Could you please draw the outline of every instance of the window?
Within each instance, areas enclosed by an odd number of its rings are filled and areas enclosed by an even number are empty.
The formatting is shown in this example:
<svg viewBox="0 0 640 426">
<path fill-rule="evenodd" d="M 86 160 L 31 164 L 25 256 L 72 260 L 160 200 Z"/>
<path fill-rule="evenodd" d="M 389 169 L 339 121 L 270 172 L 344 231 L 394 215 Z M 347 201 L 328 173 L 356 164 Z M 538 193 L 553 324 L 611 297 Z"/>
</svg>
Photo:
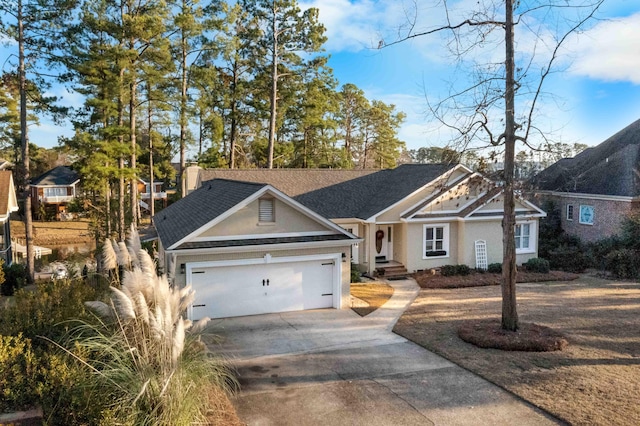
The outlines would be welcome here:
<svg viewBox="0 0 640 426">
<path fill-rule="evenodd" d="M 594 221 L 594 208 L 593 206 L 585 205 L 580 205 L 579 218 L 579 223 L 582 224 L 593 225 Z"/>
<path fill-rule="evenodd" d="M 259 223 L 271 223 L 275 222 L 274 207 L 274 199 L 270 198 L 259 199 Z"/>
<path fill-rule="evenodd" d="M 515 225 L 515 243 L 516 253 L 529 253 L 534 250 L 535 232 L 534 223 L 520 223 Z"/>
<path fill-rule="evenodd" d="M 65 187 L 52 187 L 50 188 L 44 188 L 44 196 L 47 197 L 58 197 L 62 196 L 65 197 L 68 195 L 67 192 L 67 188 Z"/>
<path fill-rule="evenodd" d="M 448 257 L 449 253 L 449 224 L 439 224 L 437 225 L 425 225 L 423 231 L 423 259 L 438 257 Z"/>
<path fill-rule="evenodd" d="M 568 204 L 567 207 L 566 216 L 566 220 L 571 221 L 573 220 L 574 210 L 574 206 L 570 204 Z"/>
</svg>

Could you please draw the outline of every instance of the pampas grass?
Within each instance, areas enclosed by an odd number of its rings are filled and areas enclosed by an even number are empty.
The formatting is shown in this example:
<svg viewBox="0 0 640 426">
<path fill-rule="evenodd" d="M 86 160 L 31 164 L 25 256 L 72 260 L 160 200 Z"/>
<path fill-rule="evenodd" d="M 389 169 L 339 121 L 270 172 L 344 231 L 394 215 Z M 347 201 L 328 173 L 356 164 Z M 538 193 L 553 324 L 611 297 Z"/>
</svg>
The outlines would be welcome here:
<svg viewBox="0 0 640 426">
<path fill-rule="evenodd" d="M 200 422 L 206 423 L 209 413 L 211 389 L 215 388 L 228 393 L 235 389 L 235 382 L 225 364 L 207 352 L 204 344 L 200 341 L 199 332 L 203 330 L 208 320 L 204 319 L 193 324 L 184 318 L 185 311 L 195 298 L 195 292 L 189 287 L 178 289 L 171 287 L 165 275 L 157 276 L 155 264 L 147 252 L 135 246 L 139 238 L 129 236 L 128 244 L 105 242 L 105 265 L 113 265 L 106 260 L 114 252 L 118 264 L 124 267 L 119 289 L 112 286 L 109 303 L 93 301 L 85 304 L 101 318 L 99 325 L 83 324 L 75 330 L 74 345 L 96 356 L 78 360 L 91 368 L 95 380 L 90 384 L 98 403 L 108 402 L 104 410 L 112 414 L 118 423 L 149 425 L 188 425 Z"/>
</svg>

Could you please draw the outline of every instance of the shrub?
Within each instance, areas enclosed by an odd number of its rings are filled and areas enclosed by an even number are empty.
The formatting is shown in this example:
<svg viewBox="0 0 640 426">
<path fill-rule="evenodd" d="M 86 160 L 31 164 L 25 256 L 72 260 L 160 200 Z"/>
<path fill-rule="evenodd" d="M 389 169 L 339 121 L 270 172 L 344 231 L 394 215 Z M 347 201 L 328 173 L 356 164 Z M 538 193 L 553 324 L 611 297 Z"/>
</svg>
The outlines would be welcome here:
<svg viewBox="0 0 640 426">
<path fill-rule="evenodd" d="M 0 335 L 0 412 L 12 410 L 18 410 L 27 408 L 38 401 L 38 396 L 36 392 L 35 378 L 35 374 L 37 366 L 36 357 L 32 349 L 30 339 L 23 337 L 21 333 L 16 336 L 4 336 Z"/>
<path fill-rule="evenodd" d="M 539 258 L 532 258 L 523 264 L 527 271 L 533 272 L 544 273 L 548 273 L 550 270 L 550 266 L 549 262 L 545 259 Z"/>
<path fill-rule="evenodd" d="M 502 263 L 490 263 L 487 268 L 487 272 L 492 273 L 502 273 Z"/>
<path fill-rule="evenodd" d="M 351 263 L 350 275 L 351 277 L 351 283 L 357 283 L 361 282 L 361 274 L 357 265 L 353 263 Z"/>
<path fill-rule="evenodd" d="M 605 259 L 605 264 L 606 270 L 610 271 L 616 278 L 627 279 L 636 278 L 640 276 L 640 256 L 638 251 L 629 249 L 619 249 L 621 250 L 616 250 L 608 254 Z"/>
<path fill-rule="evenodd" d="M 445 265 L 441 267 L 441 275 L 445 276 L 468 275 L 470 274 L 471 270 L 468 266 L 463 264 L 457 265 Z"/>
<path fill-rule="evenodd" d="M 579 246 L 561 246 L 548 252 L 550 269 L 579 273 L 591 265 L 591 261 L 583 248 Z"/>
<path fill-rule="evenodd" d="M 12 296 L 16 290 L 20 289 L 24 287 L 26 283 L 26 271 L 23 265 L 14 263 L 10 266 L 5 266 L 4 264 L 2 268 L 4 276 L 4 281 L 2 284 L 2 294 L 8 296 Z"/>
</svg>

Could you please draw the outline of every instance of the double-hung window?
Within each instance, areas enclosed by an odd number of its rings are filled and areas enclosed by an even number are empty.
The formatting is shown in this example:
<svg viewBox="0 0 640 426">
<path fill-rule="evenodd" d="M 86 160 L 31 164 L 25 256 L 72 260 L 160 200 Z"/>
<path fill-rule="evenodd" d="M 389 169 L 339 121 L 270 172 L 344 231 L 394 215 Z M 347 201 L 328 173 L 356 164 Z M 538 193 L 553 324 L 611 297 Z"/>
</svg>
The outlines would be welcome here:
<svg viewBox="0 0 640 426">
<path fill-rule="evenodd" d="M 566 215 L 566 220 L 571 221 L 573 220 L 574 214 L 574 207 L 572 204 L 568 204 L 567 206 Z"/>
<path fill-rule="evenodd" d="M 424 225 L 423 232 L 423 258 L 444 257 L 449 257 L 449 224 L 438 224 L 436 225 Z"/>
<path fill-rule="evenodd" d="M 532 223 L 520 223 L 515 225 L 515 244 L 516 252 L 531 252 L 534 248 L 534 240 L 535 236 L 533 235 L 534 227 Z"/>
</svg>

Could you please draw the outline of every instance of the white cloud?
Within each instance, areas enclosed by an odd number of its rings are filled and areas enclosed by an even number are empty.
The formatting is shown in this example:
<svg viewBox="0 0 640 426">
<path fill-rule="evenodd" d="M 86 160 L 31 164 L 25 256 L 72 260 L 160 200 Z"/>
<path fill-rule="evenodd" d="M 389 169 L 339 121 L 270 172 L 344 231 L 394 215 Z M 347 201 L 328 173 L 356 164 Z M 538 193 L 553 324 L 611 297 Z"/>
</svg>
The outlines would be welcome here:
<svg viewBox="0 0 640 426">
<path fill-rule="evenodd" d="M 640 28 L 640 12 L 627 17 L 602 22 L 576 39 L 571 49 L 574 53 L 575 60 L 569 71 L 574 74 L 607 81 L 625 81 L 640 85 L 640 44 L 638 36 L 638 28 Z"/>
</svg>

